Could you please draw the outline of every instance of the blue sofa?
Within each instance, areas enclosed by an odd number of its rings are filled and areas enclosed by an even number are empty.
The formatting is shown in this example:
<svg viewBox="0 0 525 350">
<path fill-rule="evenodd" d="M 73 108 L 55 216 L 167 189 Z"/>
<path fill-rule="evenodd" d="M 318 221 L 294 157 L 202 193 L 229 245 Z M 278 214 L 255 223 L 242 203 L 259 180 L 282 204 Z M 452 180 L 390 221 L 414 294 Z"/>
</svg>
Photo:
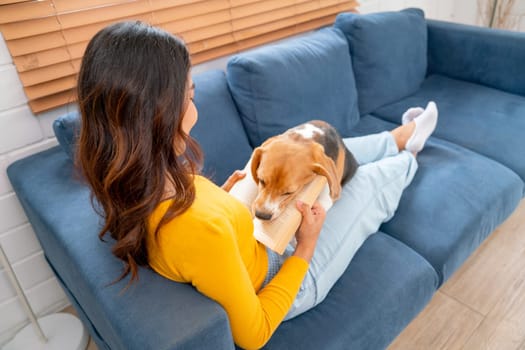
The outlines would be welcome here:
<svg viewBox="0 0 525 350">
<path fill-rule="evenodd" d="M 420 167 L 412 183 L 404 193 L 394 218 L 385 224 L 362 245 L 343 275 L 320 305 L 295 319 L 282 323 L 264 348 L 271 349 L 384 349 L 426 305 L 436 291 L 499 224 L 513 212 L 524 195 L 525 165 L 525 77 L 525 35 L 521 34 L 429 20 L 416 8 L 401 11 L 362 15 L 347 13 L 340 14 L 332 27 L 251 50 L 233 57 L 225 71 L 210 71 L 194 76 L 199 121 L 192 132 L 205 151 L 204 174 L 221 184 L 233 170 L 243 167 L 254 148 L 266 138 L 306 120 L 323 119 L 335 125 L 345 138 L 388 130 L 399 124 L 401 115 L 410 106 L 425 106 L 430 99 L 436 101 L 440 112 L 439 126 L 418 158 Z M 111 285 L 123 266 L 110 253 L 111 241 L 103 242 L 96 239 L 101 223 L 90 205 L 88 189 L 74 169 L 72 158 L 80 116 L 72 113 L 56 119 L 54 127 L 60 146 L 20 160 L 8 167 L 8 175 L 44 250 L 46 257 L 76 310 L 100 349 L 234 349 L 226 313 L 219 305 L 194 290 L 191 286 L 166 280 L 147 268 L 140 269 L 140 281 L 124 292 L 125 280 Z"/>
</svg>

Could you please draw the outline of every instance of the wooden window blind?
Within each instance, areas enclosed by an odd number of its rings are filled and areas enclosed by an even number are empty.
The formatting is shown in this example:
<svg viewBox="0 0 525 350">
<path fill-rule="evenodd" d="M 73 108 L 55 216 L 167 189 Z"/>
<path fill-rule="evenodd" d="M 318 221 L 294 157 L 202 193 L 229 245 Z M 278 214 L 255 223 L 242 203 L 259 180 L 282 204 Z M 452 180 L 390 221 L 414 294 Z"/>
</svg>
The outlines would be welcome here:
<svg viewBox="0 0 525 350">
<path fill-rule="evenodd" d="M 79 70 L 82 56 L 88 42 L 94 34 L 110 23 L 126 20 L 140 20 L 160 27 L 183 38 L 187 44 L 194 64 L 238 52 L 251 47 L 331 24 L 339 12 L 355 11 L 358 1 L 338 0 L 211 0 L 205 1 L 191 0 L 23 0 L 0 0 L 0 29 L 6 42 L 28 98 L 30 106 L 34 114 L 75 101 L 76 76 Z"/>
</svg>

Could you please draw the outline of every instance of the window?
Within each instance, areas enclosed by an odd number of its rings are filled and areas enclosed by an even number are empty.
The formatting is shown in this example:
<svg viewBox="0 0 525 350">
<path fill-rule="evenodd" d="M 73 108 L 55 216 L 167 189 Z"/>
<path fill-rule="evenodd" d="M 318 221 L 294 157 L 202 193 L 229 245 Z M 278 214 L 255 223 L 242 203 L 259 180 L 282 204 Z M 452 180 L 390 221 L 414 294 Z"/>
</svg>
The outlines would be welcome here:
<svg viewBox="0 0 525 350">
<path fill-rule="evenodd" d="M 189 47 L 193 64 L 199 63 L 282 38 L 333 23 L 336 13 L 355 10 L 357 1 L 329 0 L 306 1 L 302 0 L 211 0 L 206 1 L 186 0 L 46 0 L 40 1 L 0 0 L 0 29 L 12 56 L 33 112 L 37 113 L 75 101 L 76 76 L 79 70 L 82 56 L 89 40 L 99 30 L 111 23 L 124 20 L 139 20 L 158 26 L 183 38 Z"/>
</svg>

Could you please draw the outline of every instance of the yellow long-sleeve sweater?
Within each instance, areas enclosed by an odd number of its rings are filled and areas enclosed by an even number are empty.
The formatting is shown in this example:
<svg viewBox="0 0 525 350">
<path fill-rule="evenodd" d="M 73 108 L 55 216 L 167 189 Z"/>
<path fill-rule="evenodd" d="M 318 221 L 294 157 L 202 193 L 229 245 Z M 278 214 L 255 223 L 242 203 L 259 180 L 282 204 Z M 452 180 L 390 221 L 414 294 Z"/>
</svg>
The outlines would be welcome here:
<svg viewBox="0 0 525 350">
<path fill-rule="evenodd" d="M 289 310 L 308 268 L 308 263 L 303 259 L 293 256 L 288 258 L 272 281 L 261 289 L 268 269 L 268 257 L 265 247 L 254 239 L 252 218 L 246 207 L 232 196 L 203 177 L 195 176 L 196 197 L 194 202 L 188 210 L 160 228 L 157 241 L 152 234 L 172 201 L 168 200 L 160 203 L 149 219 L 148 253 L 150 266 L 158 273 L 171 280 L 190 283 L 199 291 L 217 302 L 225 309 L 229 319 L 234 341 L 239 346 L 245 348 L 260 348 L 266 343 Z"/>
</svg>

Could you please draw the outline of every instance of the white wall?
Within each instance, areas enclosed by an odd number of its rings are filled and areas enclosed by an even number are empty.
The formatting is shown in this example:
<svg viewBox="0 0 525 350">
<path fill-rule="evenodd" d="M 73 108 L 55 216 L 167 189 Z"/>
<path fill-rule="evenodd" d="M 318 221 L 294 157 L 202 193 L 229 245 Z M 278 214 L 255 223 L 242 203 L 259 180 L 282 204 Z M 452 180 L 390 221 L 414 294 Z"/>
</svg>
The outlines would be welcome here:
<svg viewBox="0 0 525 350">
<path fill-rule="evenodd" d="M 5 174 L 7 166 L 18 159 L 56 145 L 57 143 L 52 131 L 52 121 L 57 117 L 77 107 L 73 105 L 66 106 L 35 116 L 31 112 L 10 55 L 3 39 L 0 33 L 0 241 L 35 312 L 40 316 L 61 310 L 69 304 L 55 277 L 44 259 L 41 248 Z M 361 0 L 360 12 L 365 13 L 381 11 L 397 10 L 407 7 L 421 7 L 429 18 L 460 22 L 470 24 L 477 24 L 477 0 L 466 0 L 460 1 L 442 0 Z M 12 337 L 18 329 L 26 325 L 28 321 L 2 266 L 0 266 L 0 345 Z M 511 16 L 516 16 L 516 28 L 525 32 L 525 0 L 519 0 Z M 226 58 L 195 67 L 194 73 L 211 68 L 224 68 Z"/>
<path fill-rule="evenodd" d="M 448 0 L 359 0 L 360 4 L 359 11 L 362 13 L 369 13 L 383 11 L 394 11 L 409 7 L 417 7 L 423 9 L 427 18 L 437 19 L 449 21 L 453 21 L 454 17 L 454 4 L 458 1 Z"/>
<path fill-rule="evenodd" d="M 408 7 L 418 7 L 423 9 L 427 18 L 449 21 L 473 25 L 483 26 L 487 26 L 488 22 L 487 19 L 489 15 L 482 7 L 478 8 L 479 4 L 491 3 L 493 0 L 461 0 L 461 1 L 447 0 L 360 0 L 360 6 L 359 11 L 362 13 L 368 13 L 382 11 L 393 11 Z M 510 8 L 510 12 L 503 22 L 500 28 L 525 32 L 525 0 L 514 0 L 514 5 Z M 500 0 L 500 3 L 507 3 L 512 2 L 512 0 Z"/>
<path fill-rule="evenodd" d="M 4 41 L 0 33 L 0 242 L 36 314 L 42 315 L 61 309 L 69 303 L 45 260 L 40 246 L 29 223 L 7 178 L 6 171 L 7 166 L 18 159 L 53 146 L 57 144 L 52 131 L 51 124 L 55 117 L 65 112 L 66 106 L 44 114 L 37 118 L 32 113 L 27 104 L 27 100 L 11 58 Z M 15 331 L 28 322 L 12 286 L 9 282 L 4 267 L 0 265 L 0 344 L 12 337 Z"/>
</svg>

